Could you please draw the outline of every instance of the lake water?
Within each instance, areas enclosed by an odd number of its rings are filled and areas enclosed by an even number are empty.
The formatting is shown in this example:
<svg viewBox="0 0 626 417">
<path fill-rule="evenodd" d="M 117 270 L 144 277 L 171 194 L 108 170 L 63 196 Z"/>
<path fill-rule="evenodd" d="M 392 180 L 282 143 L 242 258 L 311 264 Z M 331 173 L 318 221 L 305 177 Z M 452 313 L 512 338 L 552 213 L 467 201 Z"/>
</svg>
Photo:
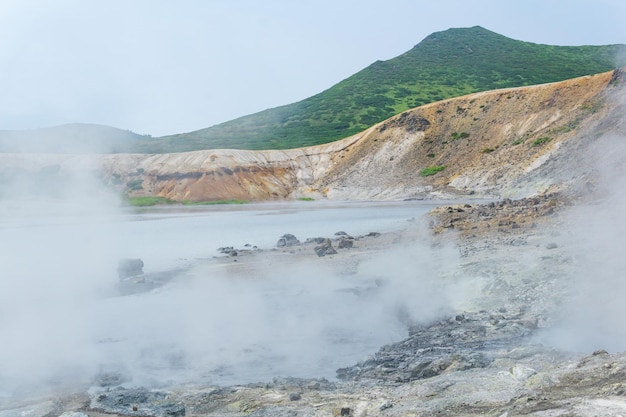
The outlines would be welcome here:
<svg viewBox="0 0 626 417">
<path fill-rule="evenodd" d="M 225 384 L 265 381 L 277 376 L 333 378 L 337 367 L 348 366 L 374 353 L 379 347 L 407 336 L 400 312 L 408 295 L 406 277 L 418 276 L 431 255 L 394 255 L 364 264 L 351 274 L 320 262 L 260 265 L 256 270 L 233 275 L 206 261 L 218 255 L 217 247 L 253 245 L 261 249 L 272 249 L 281 235 L 289 232 L 301 240 L 312 237 L 332 237 L 340 230 L 354 236 L 402 229 L 434 206 L 423 202 L 353 203 L 295 202 L 201 207 L 160 207 L 138 211 L 103 210 L 95 215 L 88 210 L 73 212 L 61 210 L 6 211 L 0 222 L 0 339 L 9 342 L 0 347 L 0 394 L 10 395 L 12 389 L 70 379 L 87 381 L 95 375 L 115 376 L 129 385 L 157 385 L 186 382 Z M 146 275 L 179 268 L 182 272 L 176 279 L 152 291 L 120 296 L 116 266 L 120 258 L 142 258 Z M 396 278 L 404 280 L 373 292 L 381 276 L 393 283 Z M 419 292 L 428 296 L 429 290 L 424 284 Z"/>
<path fill-rule="evenodd" d="M 224 246 L 242 247 L 247 244 L 263 249 L 274 248 L 281 235 L 289 233 L 302 240 L 313 237 L 334 237 L 335 232 L 344 231 L 353 236 L 363 235 L 372 232 L 382 232 L 407 228 L 407 221 L 422 215 L 433 206 L 422 203 L 330 203 L 300 202 L 302 203 L 263 204 L 215 207 L 193 207 L 184 211 L 167 209 L 155 210 L 125 216 L 123 222 L 115 226 L 125 237 L 124 245 L 129 251 L 145 260 L 147 269 L 161 269 L 167 263 L 173 263 L 182 258 L 214 256 L 217 248 Z M 141 253 L 141 248 L 148 239 L 155 245 L 163 237 L 158 253 Z"/>
</svg>

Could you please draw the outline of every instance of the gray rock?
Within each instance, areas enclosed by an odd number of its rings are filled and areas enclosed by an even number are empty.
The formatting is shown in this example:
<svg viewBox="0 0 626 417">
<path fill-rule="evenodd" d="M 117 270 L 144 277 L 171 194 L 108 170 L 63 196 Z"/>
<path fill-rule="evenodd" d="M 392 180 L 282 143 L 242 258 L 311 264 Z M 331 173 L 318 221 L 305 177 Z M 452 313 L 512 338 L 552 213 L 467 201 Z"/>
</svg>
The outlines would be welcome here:
<svg viewBox="0 0 626 417">
<path fill-rule="evenodd" d="M 354 244 L 354 239 L 346 238 L 341 238 L 338 243 L 338 248 L 343 249 L 348 248 L 352 248 Z"/>
<path fill-rule="evenodd" d="M 180 417 L 185 416 L 185 406 L 177 402 L 170 400 L 168 394 L 164 392 L 148 390 L 142 388 L 126 389 L 121 387 L 112 390 L 94 394 L 91 403 L 91 408 L 95 410 L 100 410 L 107 413 L 131 416 L 162 417 Z"/>
<path fill-rule="evenodd" d="M 490 365 L 503 349 L 510 347 L 519 347 L 525 339 L 534 329 L 521 325 L 519 314 L 491 313 L 484 312 L 458 314 L 448 319 L 439 321 L 425 326 L 414 326 L 410 329 L 408 338 L 400 342 L 382 347 L 372 358 L 347 368 L 342 368 L 337 371 L 337 376 L 340 380 L 361 381 L 378 381 L 402 383 L 429 378 L 451 371 L 462 371 L 475 368 L 483 368 Z M 497 326 L 493 324 L 496 319 Z"/>
<path fill-rule="evenodd" d="M 318 244 L 320 244 L 324 242 L 326 238 L 322 237 L 316 237 L 312 238 L 307 238 L 305 242 L 307 244 L 313 243 Z"/>
<path fill-rule="evenodd" d="M 123 279 L 135 276 L 142 275 L 143 271 L 144 264 L 141 259 L 135 258 L 137 259 L 123 259 L 119 260 L 117 269 L 119 278 Z"/>
<path fill-rule="evenodd" d="M 336 254 L 337 253 L 335 249 L 333 248 L 332 243 L 330 239 L 325 239 L 323 243 L 320 245 L 314 247 L 314 250 L 318 257 L 322 257 L 328 255 Z"/>
<path fill-rule="evenodd" d="M 294 235 L 290 234 L 283 234 L 285 235 L 281 236 L 277 242 L 276 246 L 280 248 L 292 246 L 301 244 L 300 243 L 300 242 Z"/>
<path fill-rule="evenodd" d="M 393 404 L 389 401 L 387 401 L 385 402 L 379 406 L 379 410 L 382 411 L 386 410 L 393 407 Z"/>
</svg>

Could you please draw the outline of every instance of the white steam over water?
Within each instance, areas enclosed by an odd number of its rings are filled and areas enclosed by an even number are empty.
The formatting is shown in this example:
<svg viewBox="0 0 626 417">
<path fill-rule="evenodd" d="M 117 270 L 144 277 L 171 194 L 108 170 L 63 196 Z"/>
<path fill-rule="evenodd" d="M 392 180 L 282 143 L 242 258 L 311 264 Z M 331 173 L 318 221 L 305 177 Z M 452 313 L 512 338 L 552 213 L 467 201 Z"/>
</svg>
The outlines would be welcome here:
<svg viewBox="0 0 626 417">
<path fill-rule="evenodd" d="M 445 266 L 453 265 L 456 253 L 419 244 L 401 248 L 356 264 L 339 266 L 312 254 L 306 262 L 292 262 L 289 255 L 257 256 L 251 269 L 237 268 L 212 260 L 218 247 L 253 245 L 270 250 L 283 233 L 292 233 L 302 240 L 315 236 L 331 237 L 340 229 L 352 235 L 403 229 L 431 207 L 414 202 L 379 204 L 346 204 L 300 203 L 188 209 L 157 209 L 142 213 L 119 211 L 115 197 L 74 191 L 40 200 L 31 196 L 2 200 L 0 230 L 0 375 L 0 396 L 11 396 L 74 384 L 90 385 L 96 378 L 112 378 L 129 386 L 159 386 L 175 383 L 227 384 L 265 381 L 278 376 L 333 378 L 336 368 L 350 365 L 374 353 L 382 345 L 406 337 L 406 319 L 429 320 L 450 305 L 450 292 L 437 281 Z M 146 275 L 173 270 L 176 277 L 161 287 L 129 295 L 120 295 L 117 260 L 130 257 L 144 259 Z"/>
</svg>

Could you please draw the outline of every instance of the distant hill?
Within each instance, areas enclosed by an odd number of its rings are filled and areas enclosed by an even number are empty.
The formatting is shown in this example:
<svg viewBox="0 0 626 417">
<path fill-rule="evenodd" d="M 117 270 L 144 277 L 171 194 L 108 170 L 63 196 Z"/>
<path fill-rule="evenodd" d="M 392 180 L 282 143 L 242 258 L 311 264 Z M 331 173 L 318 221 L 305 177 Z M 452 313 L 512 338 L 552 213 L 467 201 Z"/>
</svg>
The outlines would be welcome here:
<svg viewBox="0 0 626 417">
<path fill-rule="evenodd" d="M 135 142 L 126 151 L 158 153 L 220 148 L 243 149 L 285 149 L 327 143 L 349 136 L 405 110 L 428 103 L 472 93 L 506 87 L 526 86 L 570 79 L 580 76 L 608 71 L 625 63 L 626 45 L 590 46 L 550 46 L 514 40 L 477 26 L 469 28 L 457 28 L 431 34 L 408 52 L 387 61 L 378 61 L 325 91 L 299 102 L 267 110 L 197 131 Z"/>
<path fill-rule="evenodd" d="M 19 152 L 38 153 L 69 153 L 73 154 L 92 153 L 114 153 L 129 149 L 136 142 L 145 137 L 129 131 L 101 125 L 75 123 L 46 128 L 27 130 L 0 130 L 0 152 L 7 153 Z"/>
</svg>

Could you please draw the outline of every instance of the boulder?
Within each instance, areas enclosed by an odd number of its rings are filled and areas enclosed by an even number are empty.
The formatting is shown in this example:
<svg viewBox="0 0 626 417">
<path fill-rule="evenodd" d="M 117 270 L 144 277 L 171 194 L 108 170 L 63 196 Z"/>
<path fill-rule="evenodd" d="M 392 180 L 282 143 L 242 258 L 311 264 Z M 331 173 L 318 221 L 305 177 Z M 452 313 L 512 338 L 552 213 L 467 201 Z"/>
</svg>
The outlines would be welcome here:
<svg viewBox="0 0 626 417">
<path fill-rule="evenodd" d="M 280 248 L 292 246 L 301 244 L 300 243 L 300 242 L 294 235 L 290 234 L 283 234 L 285 235 L 281 236 L 277 242 L 276 246 Z"/>
<path fill-rule="evenodd" d="M 338 243 L 338 247 L 339 249 L 352 248 L 354 244 L 354 239 L 348 238 L 341 238 Z"/>
<path fill-rule="evenodd" d="M 143 268 L 144 264 L 142 260 L 138 258 L 132 259 L 123 259 L 119 260 L 117 269 L 119 278 L 123 279 L 136 276 L 143 274 Z"/>
<path fill-rule="evenodd" d="M 314 247 L 314 250 L 318 257 L 322 257 L 326 255 L 330 255 L 335 254 L 337 253 L 335 249 L 333 248 L 332 243 L 330 239 L 326 238 L 320 245 Z"/>
</svg>

